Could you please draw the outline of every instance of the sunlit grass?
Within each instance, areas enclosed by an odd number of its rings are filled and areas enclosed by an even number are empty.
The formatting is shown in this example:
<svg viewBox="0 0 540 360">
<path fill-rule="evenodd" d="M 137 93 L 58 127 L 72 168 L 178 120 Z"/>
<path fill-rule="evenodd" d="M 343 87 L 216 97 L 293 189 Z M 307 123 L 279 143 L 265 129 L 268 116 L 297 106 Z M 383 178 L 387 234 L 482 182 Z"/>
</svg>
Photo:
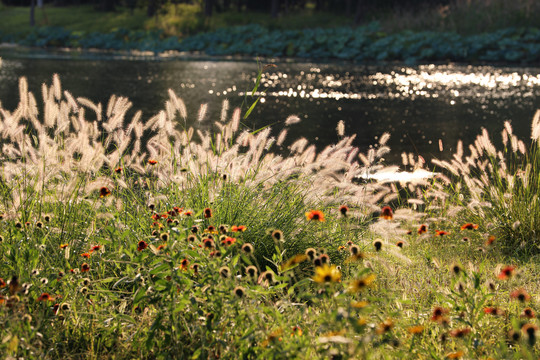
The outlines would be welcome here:
<svg viewBox="0 0 540 360">
<path fill-rule="evenodd" d="M 193 129 L 182 128 L 186 105 L 171 90 L 163 112 L 143 122 L 138 112 L 131 120 L 123 117 L 131 105 L 127 99 L 114 96 L 106 107 L 62 90 L 59 77 L 54 75 L 52 86 L 42 85 L 42 107 L 21 78 L 19 90 L 20 102 L 14 113 L 0 108 L 0 135 L 3 147 L 0 175 L 0 339 L 0 351 L 7 356 L 29 358 L 311 358 L 484 358 L 525 359 L 537 357 L 538 257 L 510 257 L 498 238 L 492 239 L 488 219 L 459 211 L 455 189 L 427 180 L 407 185 L 411 199 L 402 199 L 400 208 L 391 206 L 397 198 L 395 186 L 371 181 L 358 182 L 358 175 L 387 170 L 380 159 L 387 151 L 388 133 L 365 154 L 351 145 L 352 138 L 341 134 L 341 141 L 317 153 L 305 138 L 295 142 L 287 153 L 272 153 L 276 141 L 270 128 L 255 132 L 240 124 L 240 109 L 229 114 L 227 102 L 212 134 L 200 132 L 196 141 Z"/>
</svg>

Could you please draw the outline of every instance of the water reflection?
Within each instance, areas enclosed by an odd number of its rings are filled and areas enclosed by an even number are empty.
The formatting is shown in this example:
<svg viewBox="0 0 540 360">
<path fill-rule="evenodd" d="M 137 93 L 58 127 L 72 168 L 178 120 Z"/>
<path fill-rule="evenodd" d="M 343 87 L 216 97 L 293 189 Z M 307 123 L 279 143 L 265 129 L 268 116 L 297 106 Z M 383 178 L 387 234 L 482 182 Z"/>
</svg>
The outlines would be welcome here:
<svg viewBox="0 0 540 360">
<path fill-rule="evenodd" d="M 277 63 L 277 68 L 271 68 L 263 75 L 258 93 L 262 99 L 244 125 L 254 129 L 271 124 L 278 132 L 289 115 L 296 114 L 303 121 L 292 126 L 288 134 L 291 139 L 304 136 L 321 148 L 340 139 L 335 130 L 338 121 L 344 120 L 347 134 L 357 134 L 355 142 L 364 152 L 384 131 L 393 135 L 388 144 L 393 149 L 386 161 L 401 164 L 401 152 L 421 154 L 429 161 L 430 156 L 448 157 L 460 137 L 467 143 L 472 142 L 482 127 L 487 127 L 496 139 L 506 120 L 511 120 L 516 135 L 528 139 L 532 117 L 540 104 L 540 68 L 516 68 L 481 66 L 435 65 L 405 67 L 396 65 L 366 66 L 347 64 Z M 28 58 L 10 55 L 4 51 L 0 53 L 4 58 L 0 74 L 0 99 L 5 107 L 13 109 L 17 102 L 17 81 L 20 76 L 28 77 L 30 90 L 39 95 L 42 82 L 50 82 L 53 73 L 59 73 L 64 87 L 75 96 L 82 96 L 106 104 L 111 94 L 126 96 L 134 103 L 133 109 L 142 109 L 146 119 L 162 108 L 167 97 L 167 89 L 172 88 L 185 102 L 189 113 L 188 124 L 208 129 L 221 117 L 221 101 L 228 99 L 231 107 L 251 104 L 254 100 L 249 96 L 257 71 L 257 63 L 253 61 L 211 61 L 203 60 L 181 61 L 101 60 L 81 58 Z M 200 103 L 209 103 L 206 121 L 198 123 L 196 119 Z M 444 145 L 442 154 L 439 148 L 439 139 Z"/>
</svg>

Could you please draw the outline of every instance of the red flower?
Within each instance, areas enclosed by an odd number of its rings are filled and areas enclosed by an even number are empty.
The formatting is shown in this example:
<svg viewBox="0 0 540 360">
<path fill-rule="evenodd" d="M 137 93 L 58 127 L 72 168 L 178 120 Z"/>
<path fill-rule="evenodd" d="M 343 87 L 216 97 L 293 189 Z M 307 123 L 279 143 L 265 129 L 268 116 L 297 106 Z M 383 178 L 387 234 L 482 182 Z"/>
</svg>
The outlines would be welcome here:
<svg viewBox="0 0 540 360">
<path fill-rule="evenodd" d="M 448 235 L 449 233 L 449 232 L 442 230 L 436 230 L 436 232 L 435 236 L 441 236 Z"/>
<path fill-rule="evenodd" d="M 2 288 L 6 286 L 6 282 L 1 278 L 0 279 L 0 288 Z"/>
<path fill-rule="evenodd" d="M 50 301 L 54 299 L 50 296 L 51 295 L 47 293 L 43 293 L 35 300 L 38 301 Z"/>
<path fill-rule="evenodd" d="M 340 213 L 344 216 L 347 216 L 347 213 L 349 209 L 346 205 L 341 205 L 339 209 Z"/>
<path fill-rule="evenodd" d="M 461 329 L 455 329 L 450 331 L 450 335 L 453 337 L 460 338 L 464 337 L 470 333 L 472 329 L 468 328 L 463 328 Z"/>
<path fill-rule="evenodd" d="M 106 187 L 105 186 L 100 188 L 100 198 L 101 198 L 111 195 L 111 191 Z"/>
<path fill-rule="evenodd" d="M 57 302 L 56 305 L 55 303 L 52 309 L 54 314 L 56 315 L 60 306 Z"/>
<path fill-rule="evenodd" d="M 212 210 L 209 208 L 205 208 L 203 211 L 205 219 L 206 218 L 211 218 L 212 216 Z"/>
<path fill-rule="evenodd" d="M 95 251 L 99 250 L 101 247 L 101 245 L 96 245 L 92 247 L 90 251 L 92 252 Z"/>
<path fill-rule="evenodd" d="M 190 210 L 188 210 L 184 212 L 184 215 L 187 216 L 192 216 L 193 214 L 194 213 Z"/>
<path fill-rule="evenodd" d="M 505 314 L 504 313 L 504 311 L 502 309 L 495 307 L 488 307 L 484 308 L 484 314 L 490 314 L 496 316 Z"/>
<path fill-rule="evenodd" d="M 486 241 L 486 245 L 492 245 L 495 240 L 495 236 L 491 235 L 490 235 Z"/>
<path fill-rule="evenodd" d="M 521 289 L 517 289 L 510 293 L 510 297 L 514 299 L 516 299 L 522 302 L 525 302 L 530 300 L 530 296 L 524 289 L 520 288 Z"/>
<path fill-rule="evenodd" d="M 513 276 L 515 272 L 515 266 L 505 266 L 501 271 L 498 276 L 499 279 L 504 280 L 505 280 Z"/>
<path fill-rule="evenodd" d="M 148 163 L 151 165 L 155 165 L 159 162 L 157 160 L 151 159 L 147 161 L 149 162 Z"/>
<path fill-rule="evenodd" d="M 247 230 L 247 227 L 243 225 L 238 226 L 234 225 L 231 227 L 231 231 L 234 232 L 243 232 Z"/>
<path fill-rule="evenodd" d="M 148 245 L 144 240 L 140 240 L 138 243 L 137 251 L 141 251 L 147 248 L 148 246 Z"/>
<path fill-rule="evenodd" d="M 114 171 L 117 173 L 121 173 L 123 171 L 122 167 L 117 167 Z"/>
<path fill-rule="evenodd" d="M 380 217 L 384 219 L 390 220 L 393 219 L 393 211 L 391 207 L 389 206 L 385 206 L 381 209 L 381 213 Z"/>
<path fill-rule="evenodd" d="M 460 229 L 463 230 L 474 230 L 478 229 L 478 225 L 476 224 L 471 223 L 467 223 L 463 225 L 462 225 Z"/>
<path fill-rule="evenodd" d="M 235 243 L 236 242 L 236 238 L 228 237 L 226 237 L 223 241 L 222 239 L 222 244 L 228 246 L 229 246 Z"/>
<path fill-rule="evenodd" d="M 157 248 L 158 251 L 160 251 L 166 247 L 166 244 L 161 244 L 163 245 L 159 245 Z"/>
<path fill-rule="evenodd" d="M 311 220 L 315 221 L 324 222 L 325 220 L 323 212 L 319 210 L 310 210 L 312 211 L 305 213 L 307 220 Z"/>
<path fill-rule="evenodd" d="M 427 232 L 427 225 L 423 224 L 418 228 L 418 231 L 417 231 L 419 235 Z"/>
<path fill-rule="evenodd" d="M 81 266 L 81 272 L 88 272 L 90 270 L 90 266 L 86 263 L 83 263 Z"/>
<path fill-rule="evenodd" d="M 85 258 L 90 258 L 90 253 L 86 252 L 88 253 L 84 253 L 80 255 Z"/>
</svg>

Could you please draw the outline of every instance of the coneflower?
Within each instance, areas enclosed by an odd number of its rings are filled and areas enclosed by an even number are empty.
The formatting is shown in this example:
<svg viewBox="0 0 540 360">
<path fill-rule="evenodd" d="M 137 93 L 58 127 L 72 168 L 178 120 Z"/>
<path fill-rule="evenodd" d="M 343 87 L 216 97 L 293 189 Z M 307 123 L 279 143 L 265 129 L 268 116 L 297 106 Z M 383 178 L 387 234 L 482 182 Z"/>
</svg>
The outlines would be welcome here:
<svg viewBox="0 0 540 360">
<path fill-rule="evenodd" d="M 271 235 L 274 240 L 277 241 L 281 241 L 283 238 L 283 232 L 281 230 L 277 230 L 272 231 Z"/>
<path fill-rule="evenodd" d="M 244 253 L 248 254 L 252 254 L 254 252 L 254 248 L 252 244 L 248 243 L 246 243 L 242 245 L 241 249 Z"/>
<path fill-rule="evenodd" d="M 382 248 L 383 244 L 381 240 L 380 239 L 376 239 L 373 243 L 373 245 L 376 251 L 380 251 Z"/>
<path fill-rule="evenodd" d="M 234 288 L 233 292 L 237 297 L 242 298 L 245 294 L 245 289 L 243 287 L 239 286 L 238 286 Z"/>
<path fill-rule="evenodd" d="M 316 257 L 317 255 L 317 251 L 313 248 L 309 248 L 307 249 L 306 249 L 305 253 L 312 262 Z"/>
<path fill-rule="evenodd" d="M 230 268 L 226 266 L 222 266 L 219 270 L 219 273 L 222 278 L 229 278 L 231 274 Z"/>
<path fill-rule="evenodd" d="M 252 278 L 256 278 L 257 276 L 258 271 L 256 267 L 252 265 L 251 265 L 247 267 L 246 268 L 245 270 L 247 275 Z"/>
</svg>

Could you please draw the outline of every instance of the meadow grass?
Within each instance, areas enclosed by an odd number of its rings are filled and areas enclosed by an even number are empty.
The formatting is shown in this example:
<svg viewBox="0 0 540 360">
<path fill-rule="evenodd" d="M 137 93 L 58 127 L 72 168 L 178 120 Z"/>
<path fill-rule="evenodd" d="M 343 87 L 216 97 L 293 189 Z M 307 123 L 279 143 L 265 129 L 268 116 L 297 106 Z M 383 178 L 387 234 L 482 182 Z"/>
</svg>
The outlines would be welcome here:
<svg viewBox="0 0 540 360">
<path fill-rule="evenodd" d="M 297 140 L 282 155 L 272 152 L 296 121 L 290 118 L 283 133 L 274 135 L 269 127 L 255 133 L 242 124 L 240 109 L 229 111 L 227 102 L 211 133 L 180 126 L 190 119 L 181 100 L 171 90 L 163 111 L 143 122 L 138 111 L 131 120 L 124 117 L 131 104 L 126 98 L 113 96 L 106 107 L 63 90 L 56 74 L 51 84 L 41 86 L 42 106 L 21 78 L 19 87 L 20 105 L 13 111 L 0 109 L 0 133 L 2 146 L 0 248 L 0 333 L 2 353 L 15 358 L 316 358 L 482 358 L 537 358 L 538 256 L 510 256 L 501 237 L 474 212 L 469 212 L 456 199 L 472 201 L 474 191 L 462 198 L 443 179 L 404 185 L 411 195 L 403 199 L 395 185 L 359 180 L 362 175 L 390 170 L 379 160 L 388 151 L 385 134 L 365 155 L 352 145 L 353 137 L 340 133 L 341 141 L 317 153 L 305 138 Z M 533 156 L 524 156 L 524 163 L 508 161 L 525 168 Z M 205 119 L 205 105 L 197 117 Z M 468 181 L 476 183 L 471 171 Z"/>
</svg>

